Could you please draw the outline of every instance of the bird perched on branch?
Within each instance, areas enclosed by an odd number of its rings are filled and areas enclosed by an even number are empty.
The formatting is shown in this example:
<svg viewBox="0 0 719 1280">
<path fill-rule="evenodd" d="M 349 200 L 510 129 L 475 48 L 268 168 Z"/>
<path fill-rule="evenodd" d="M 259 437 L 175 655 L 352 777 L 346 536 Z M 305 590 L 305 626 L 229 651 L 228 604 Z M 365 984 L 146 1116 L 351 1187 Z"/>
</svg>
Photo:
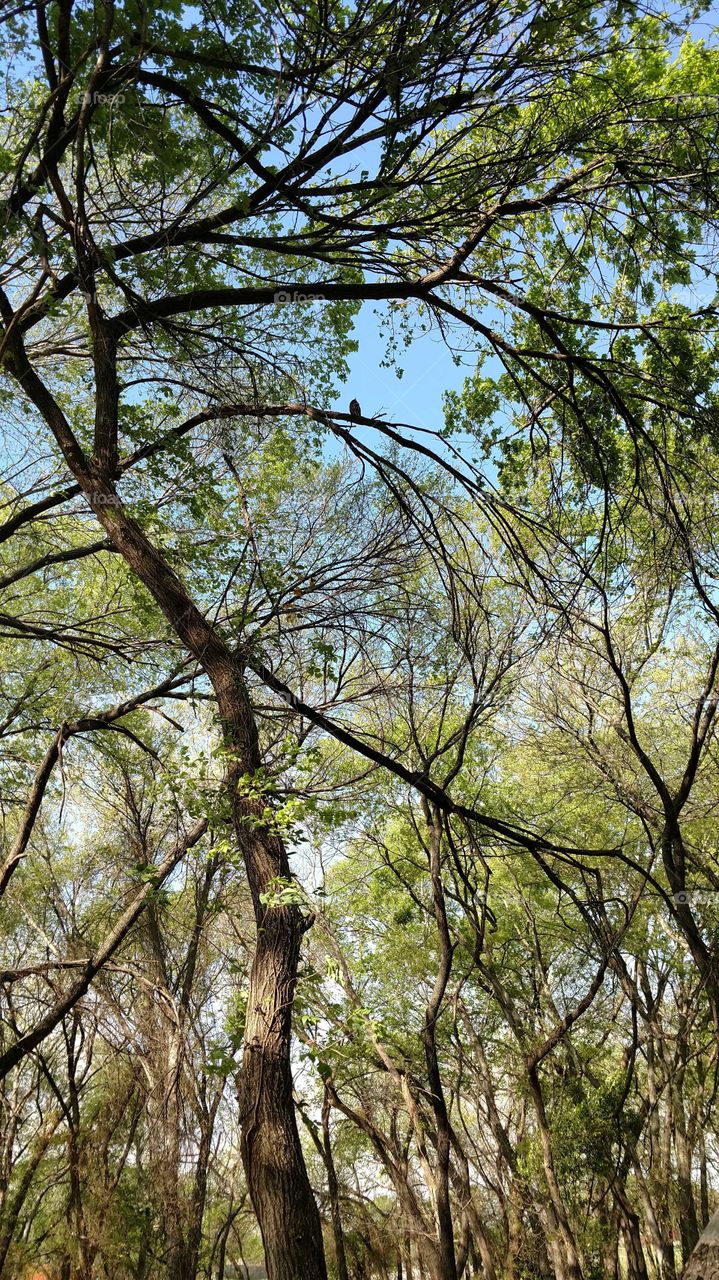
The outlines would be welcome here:
<svg viewBox="0 0 719 1280">
<path fill-rule="evenodd" d="M 350 402 L 349 409 L 351 415 L 355 418 L 361 418 L 361 408 L 359 403 L 357 399 L 353 398 Z"/>
</svg>

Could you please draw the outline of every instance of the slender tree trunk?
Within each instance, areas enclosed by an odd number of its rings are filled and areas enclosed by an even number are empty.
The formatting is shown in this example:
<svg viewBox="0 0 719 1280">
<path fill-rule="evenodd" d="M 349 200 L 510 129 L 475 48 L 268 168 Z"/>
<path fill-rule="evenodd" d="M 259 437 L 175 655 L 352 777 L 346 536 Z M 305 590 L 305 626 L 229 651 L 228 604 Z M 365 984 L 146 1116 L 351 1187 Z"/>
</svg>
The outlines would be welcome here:
<svg viewBox="0 0 719 1280">
<path fill-rule="evenodd" d="M 329 1080 L 328 1087 L 332 1104 L 351 1120 L 368 1137 L 394 1188 L 402 1220 L 405 1250 L 404 1259 L 408 1280 L 412 1280 L 411 1247 L 413 1238 L 416 1244 L 417 1263 L 421 1276 L 428 1274 L 435 1280 L 442 1280 L 440 1258 L 435 1236 L 422 1203 L 416 1194 L 410 1175 L 406 1151 L 401 1151 L 377 1129 L 369 1114 L 360 1109 L 356 1110 L 349 1106 L 337 1093 Z M 411 1093 L 404 1096 L 412 1103 Z"/>
<path fill-rule="evenodd" d="M 497 1274 L 488 1238 L 480 1216 L 475 1206 L 469 1205 L 469 1220 L 473 1240 L 481 1260 L 483 1280 L 497 1280 Z"/>
<path fill-rule="evenodd" d="M 151 1220 L 149 1209 L 144 1211 L 143 1216 L 143 1226 L 138 1253 L 137 1262 L 134 1271 L 134 1280 L 147 1280 L 149 1272 L 150 1261 L 149 1238 L 151 1227 Z"/>
<path fill-rule="evenodd" d="M 640 1221 L 626 1193 L 622 1178 L 617 1178 L 613 1187 L 613 1193 L 618 1207 L 622 1232 L 625 1244 L 627 1263 L 627 1280 L 648 1280 L 648 1275 L 645 1256 L 641 1240 Z"/>
<path fill-rule="evenodd" d="M 506 1209 L 507 1250 L 506 1255 L 506 1280 L 515 1280 L 517 1265 L 521 1253 L 524 1233 L 524 1228 L 514 1188 L 512 1186 Z"/>
<path fill-rule="evenodd" d="M 68 1101 L 67 1112 L 68 1136 L 67 1141 L 69 1184 L 69 1194 L 67 1212 L 68 1223 L 74 1242 L 74 1257 L 70 1274 L 72 1280 L 92 1280 L 92 1254 L 84 1211 L 83 1192 L 83 1179 L 81 1165 L 81 1114 L 76 1072 L 78 1060 L 77 1044 L 78 1034 L 77 1009 L 73 1015 L 66 1037 L 66 1052 L 68 1075 Z"/>
<path fill-rule="evenodd" d="M 662 1280 L 676 1280 L 676 1270 L 673 1245 L 667 1240 L 666 1235 L 661 1229 L 654 1205 L 640 1168 L 636 1167 L 635 1173 L 637 1193 L 652 1242 L 654 1250 L 659 1261 L 659 1269 Z"/>
<path fill-rule="evenodd" d="M 699 1137 L 700 1175 L 700 1199 L 701 1231 L 705 1229 L 710 1219 L 709 1186 L 706 1145 L 704 1131 L 701 1129 Z"/>
<path fill-rule="evenodd" d="M 152 1073 L 154 1084 L 146 1100 L 152 1195 L 158 1210 L 161 1227 L 159 1248 L 168 1274 L 180 1280 L 187 1280 L 185 1262 L 185 1209 L 181 1183 L 182 1112 L 181 1085 L 184 1047 L 181 1027 L 169 1018 L 152 1002 L 148 1009 L 151 1031 L 147 1041 L 152 1045 Z M 155 987 L 169 998 L 164 949 L 155 907 L 150 905 L 145 920 L 150 949 L 148 963 Z"/>
<path fill-rule="evenodd" d="M 449 1132 L 455 1154 L 455 1161 L 451 1167 L 452 1181 L 455 1191 L 455 1198 L 462 1206 L 464 1226 L 464 1241 L 456 1253 L 458 1277 L 463 1274 L 471 1249 L 472 1256 L 481 1258 L 483 1280 L 498 1280 L 488 1237 L 481 1217 L 472 1198 L 472 1187 L 468 1160 L 459 1140 L 456 1132 L 448 1122 Z"/>
<path fill-rule="evenodd" d="M 209 1271 L 214 1280 L 224 1280 L 226 1261 L 226 1254 L 229 1235 L 235 1220 L 243 1208 L 246 1198 L 246 1193 L 244 1193 L 238 1205 L 235 1206 L 231 1194 L 229 1212 L 219 1231 L 214 1244 L 209 1264 Z M 218 1258 L 216 1276 L 213 1269 L 215 1250 Z"/>
<path fill-rule="evenodd" d="M 648 1280 L 648 1276 L 645 1258 L 641 1240 L 638 1216 L 632 1210 L 623 1214 L 623 1220 L 622 1224 L 627 1256 L 627 1272 L 628 1280 Z"/>
<path fill-rule="evenodd" d="M 672 1213 L 669 1201 L 669 1190 L 673 1183 L 671 1159 L 671 1125 L 667 1122 L 663 1123 L 657 1087 L 657 1068 L 663 1057 L 656 1037 L 660 1034 L 658 1021 L 650 1016 L 647 1026 L 648 1032 L 646 1042 L 647 1080 L 646 1086 L 649 1111 L 647 1126 L 650 1148 L 654 1154 L 646 1181 L 647 1203 L 643 1206 L 650 1230 L 654 1219 L 656 1226 L 662 1280 L 676 1280 L 676 1267 L 673 1242 Z M 637 969 L 647 1010 L 653 1015 L 655 1011 L 655 1001 L 643 961 L 638 961 Z"/>
<path fill-rule="evenodd" d="M 451 1134 L 438 1057 L 436 1029 L 452 967 L 453 951 L 447 917 L 441 874 L 441 852 L 442 818 L 438 812 L 431 813 L 428 803 L 424 802 L 425 818 L 429 828 L 429 865 L 432 887 L 433 909 L 439 949 L 439 967 L 430 999 L 426 1007 L 423 1031 L 423 1043 L 431 1102 L 436 1132 L 436 1161 L 435 1190 L 439 1256 L 441 1280 L 457 1280 L 457 1272 L 450 1193 L 450 1172 Z"/>
<path fill-rule="evenodd" d="M 605 1233 L 605 1237 L 602 1249 L 603 1280 L 618 1280 L 619 1274 L 619 1228 L 618 1213 L 615 1204 L 609 1214 L 604 1210 L 601 1218 Z"/>
<path fill-rule="evenodd" d="M 207 1175 L 211 1149 L 211 1144 L 217 1107 L 219 1100 L 219 1096 L 216 1103 L 203 1115 L 202 1120 L 200 1141 L 195 1170 L 194 1181 L 186 1239 L 184 1269 L 188 1280 L 196 1280 L 202 1237 L 202 1229 L 207 1191 Z"/>
<path fill-rule="evenodd" d="M 677 1206 L 682 1252 L 683 1266 L 686 1264 L 699 1238 L 699 1229 L 693 1190 L 692 1152 L 687 1133 L 683 1096 L 684 1067 L 676 1073 L 669 1093 L 676 1160 Z"/>
<path fill-rule="evenodd" d="M 544 1169 L 552 1215 L 556 1219 L 557 1233 L 554 1239 L 547 1241 L 555 1258 L 555 1268 L 559 1262 L 568 1280 L 583 1280 L 582 1272 L 575 1240 L 570 1224 L 555 1171 L 551 1140 L 542 1091 L 536 1067 L 528 1069 L 528 1077 L 535 1108 L 540 1135 Z"/>
<path fill-rule="evenodd" d="M 322 1116 L 322 1127 L 324 1160 L 327 1174 L 328 1190 L 337 1268 L 337 1280 L 349 1280 L 339 1197 L 339 1189 L 331 1143 L 330 1124 L 330 1094 L 325 1084 L 323 1095 Z"/>
</svg>

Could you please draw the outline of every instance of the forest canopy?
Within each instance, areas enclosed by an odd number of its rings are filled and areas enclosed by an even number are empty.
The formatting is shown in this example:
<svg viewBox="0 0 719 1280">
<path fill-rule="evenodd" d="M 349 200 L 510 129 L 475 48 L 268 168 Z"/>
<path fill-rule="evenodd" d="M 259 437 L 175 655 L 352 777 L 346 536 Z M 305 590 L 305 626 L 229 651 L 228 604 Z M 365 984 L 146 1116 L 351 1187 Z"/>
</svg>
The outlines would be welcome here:
<svg viewBox="0 0 719 1280">
<path fill-rule="evenodd" d="M 288 0 L 6 0 L 1 6 L 0 199 L 0 1277 L 40 1280 L 675 1280 L 719 1275 L 717 1249 L 699 1239 L 719 1204 L 719 756 L 719 349 L 717 342 L 719 47 L 707 7 L 573 0 Z M 380 338 L 387 368 L 422 359 L 429 337 L 453 367 L 435 421 L 370 415 L 355 357 L 362 332 Z"/>
</svg>

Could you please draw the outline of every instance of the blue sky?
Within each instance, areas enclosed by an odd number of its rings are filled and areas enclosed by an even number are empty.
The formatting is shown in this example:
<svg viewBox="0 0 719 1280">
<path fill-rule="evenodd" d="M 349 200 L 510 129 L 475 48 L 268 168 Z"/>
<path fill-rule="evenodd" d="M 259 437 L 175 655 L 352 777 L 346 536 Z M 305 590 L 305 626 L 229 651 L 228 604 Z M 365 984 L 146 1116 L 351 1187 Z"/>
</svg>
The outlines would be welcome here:
<svg viewBox="0 0 719 1280">
<path fill-rule="evenodd" d="M 343 390 L 347 403 L 339 406 L 346 411 L 350 398 L 355 397 L 359 400 L 364 416 L 379 414 L 388 421 L 402 421 L 421 428 L 438 429 L 443 425 L 442 393 L 448 389 L 460 389 L 471 367 L 467 362 L 461 369 L 456 366 L 450 352 L 438 333 L 415 334 L 408 348 L 400 347 L 397 362 L 404 370 L 402 378 L 398 377 L 395 369 L 382 367 L 387 348 L 387 334 L 381 331 L 381 318 L 387 311 L 374 303 L 363 306 L 357 318 L 354 335 L 359 344 L 359 350 L 349 358 L 350 376 Z"/>
</svg>

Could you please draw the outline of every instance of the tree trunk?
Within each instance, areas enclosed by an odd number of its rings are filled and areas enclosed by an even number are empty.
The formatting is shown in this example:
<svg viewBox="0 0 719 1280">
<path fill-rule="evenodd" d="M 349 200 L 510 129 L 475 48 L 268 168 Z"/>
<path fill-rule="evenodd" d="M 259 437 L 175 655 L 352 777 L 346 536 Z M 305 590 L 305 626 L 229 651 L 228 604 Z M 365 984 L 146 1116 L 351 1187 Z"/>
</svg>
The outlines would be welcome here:
<svg viewBox="0 0 719 1280">
<path fill-rule="evenodd" d="M 705 1135 L 702 1129 L 699 1136 L 700 1174 L 700 1203 L 701 1225 L 702 1232 L 706 1227 L 710 1219 L 709 1194 L 709 1183 Z"/>
<path fill-rule="evenodd" d="M 648 1276 L 643 1248 L 641 1242 L 638 1216 L 632 1212 L 624 1216 L 622 1224 L 627 1258 L 627 1274 L 628 1280 L 648 1280 Z"/>
<path fill-rule="evenodd" d="M 662 1280 L 676 1280 L 676 1271 L 673 1245 L 662 1230 L 650 1195 L 640 1168 L 636 1166 L 635 1171 L 637 1193 L 653 1246 L 653 1251 L 659 1261 L 659 1272 Z"/>
<path fill-rule="evenodd" d="M 102 436 L 110 441 L 102 456 L 86 458 L 61 407 L 28 361 L 19 330 L 12 336 L 13 374 L 49 425 L 75 478 L 112 543 L 155 600 L 177 635 L 210 679 L 216 697 L 228 757 L 227 784 L 236 837 L 243 856 L 255 914 L 257 941 L 251 974 L 242 1071 L 238 1089 L 241 1117 L 243 1163 L 264 1246 L 269 1280 L 327 1280 L 320 1220 L 305 1166 L 294 1110 L 290 1063 L 292 1005 L 304 922 L 298 905 L 270 906 L 261 898 L 292 877 L 283 841 L 266 826 L 264 800 L 242 794 L 241 779 L 258 771 L 262 764 L 255 721 L 244 678 L 243 662 L 194 603 L 179 576 L 122 505 L 112 482 L 117 449 L 118 409 L 115 344 L 104 343 L 96 329 L 95 358 L 96 420 L 102 425 Z"/>
<path fill-rule="evenodd" d="M 187 1230 L 184 1263 L 187 1280 L 195 1280 L 198 1270 L 202 1238 L 202 1231 L 207 1192 L 207 1177 L 215 1119 L 219 1098 L 219 1094 L 216 1101 L 202 1116 L 200 1142 L 195 1169 L 193 1189 Z"/>
<path fill-rule="evenodd" d="M 683 1061 L 673 1080 L 669 1095 L 676 1162 L 677 1199 L 678 1217 L 682 1250 L 682 1261 L 685 1266 L 699 1238 L 699 1228 L 693 1190 L 693 1154 L 687 1132 L 683 1093 L 684 1067 Z M 683 1053 L 686 1053 L 685 1035 L 683 1031 L 684 1019 L 681 1017 L 677 1036 Z"/>
<path fill-rule="evenodd" d="M 559 1272 L 569 1280 L 584 1280 L 576 1244 L 562 1196 L 555 1170 L 550 1133 L 541 1086 L 536 1068 L 528 1067 L 528 1079 L 534 1103 L 540 1137 L 545 1177 L 549 1196 L 549 1203 L 546 1208 L 550 1223 L 550 1236 L 548 1243 L 556 1266 L 560 1268 Z M 551 1223 L 551 1218 L 556 1220 L 556 1232 Z"/>
<path fill-rule="evenodd" d="M 349 1278 L 341 1216 L 339 1196 L 339 1189 L 331 1143 L 330 1124 L 330 1094 L 325 1084 L 323 1095 L 322 1116 L 322 1128 L 324 1160 L 327 1174 L 328 1190 L 337 1268 L 337 1280 L 349 1280 Z"/>
<path fill-rule="evenodd" d="M 319 1213 L 309 1183 L 298 1132 L 293 1100 L 290 1060 L 291 1015 L 302 934 L 305 926 L 298 906 L 262 903 L 260 895 L 276 893 L 278 886 L 292 877 L 282 841 L 248 822 L 248 818 L 258 819 L 257 808 L 251 814 L 236 785 L 233 799 L 236 835 L 244 856 L 257 919 L 257 943 L 251 971 L 242 1066 L 237 1085 L 240 1115 L 242 1157 L 250 1193 L 262 1234 L 269 1280 L 327 1280 Z"/>
<path fill-rule="evenodd" d="M 622 1185 L 618 1179 L 614 1187 L 614 1195 L 619 1208 L 627 1258 L 627 1274 L 628 1280 L 648 1280 L 648 1276 L 645 1258 L 641 1240 L 639 1217 L 634 1211 Z"/>
<path fill-rule="evenodd" d="M 716 1210 L 702 1234 L 689 1260 L 681 1280 L 719 1280 L 719 1210 Z"/>
<path fill-rule="evenodd" d="M 430 1096 L 436 1131 L 436 1159 L 435 1192 L 439 1259 L 441 1280 L 457 1280 L 457 1271 L 450 1194 L 450 1174 L 451 1134 L 437 1051 L 436 1029 L 452 967 L 453 950 L 447 917 L 441 874 L 441 853 L 442 817 L 438 811 L 432 812 L 425 801 L 423 806 L 429 831 L 429 865 L 432 887 L 433 910 L 439 949 L 439 966 L 431 996 L 426 1008 L 422 1035 Z"/>
<path fill-rule="evenodd" d="M 605 1237 L 602 1249 L 602 1260 L 604 1280 L 619 1280 L 619 1232 L 618 1213 L 615 1205 L 608 1214 L 605 1208 L 601 1218 L 605 1231 Z"/>
</svg>

